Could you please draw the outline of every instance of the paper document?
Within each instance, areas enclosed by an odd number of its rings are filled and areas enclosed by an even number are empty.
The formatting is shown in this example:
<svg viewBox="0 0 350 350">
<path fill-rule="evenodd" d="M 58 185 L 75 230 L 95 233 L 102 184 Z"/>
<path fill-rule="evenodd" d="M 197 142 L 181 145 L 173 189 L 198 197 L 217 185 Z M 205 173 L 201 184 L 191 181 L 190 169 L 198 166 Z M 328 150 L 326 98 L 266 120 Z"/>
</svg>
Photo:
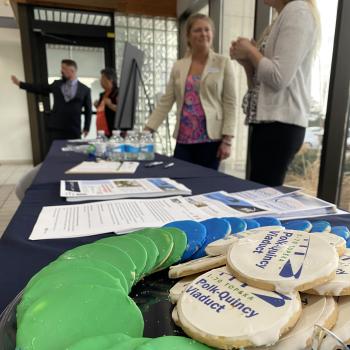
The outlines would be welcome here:
<svg viewBox="0 0 350 350">
<path fill-rule="evenodd" d="M 93 162 L 89 162 L 85 161 L 74 167 L 65 172 L 68 174 L 134 174 L 139 166 L 139 162 L 113 162 L 105 161 Z"/>
<path fill-rule="evenodd" d="M 170 222 L 180 220 L 191 220 L 200 221 L 208 218 L 208 216 L 203 214 L 197 207 L 190 204 L 182 197 L 173 197 L 169 198 L 141 200 L 127 200 L 107 201 L 74 205 L 56 206 L 44 207 L 41 212 L 30 236 L 30 240 L 70 238 L 95 235 L 112 232 L 121 233 L 129 232 L 140 228 L 151 227 L 159 227 Z"/>
<path fill-rule="evenodd" d="M 264 188 L 253 190 L 244 191 L 240 192 L 232 193 L 233 196 L 241 198 L 248 201 L 254 201 L 254 202 L 258 201 L 267 200 L 279 197 L 286 195 L 286 194 L 274 188 L 270 187 L 264 187 Z M 300 192 L 300 189 L 294 189 L 290 191 L 292 192 L 286 193 L 288 194 L 299 192 Z"/>
<path fill-rule="evenodd" d="M 191 190 L 185 186 L 175 181 L 168 178 L 149 178 L 147 179 L 116 179 L 94 180 L 62 180 L 61 182 L 60 193 L 61 197 L 65 197 L 67 201 L 75 202 L 87 200 L 107 200 L 127 198 L 141 198 L 164 197 L 183 195 L 191 195 Z"/>
</svg>

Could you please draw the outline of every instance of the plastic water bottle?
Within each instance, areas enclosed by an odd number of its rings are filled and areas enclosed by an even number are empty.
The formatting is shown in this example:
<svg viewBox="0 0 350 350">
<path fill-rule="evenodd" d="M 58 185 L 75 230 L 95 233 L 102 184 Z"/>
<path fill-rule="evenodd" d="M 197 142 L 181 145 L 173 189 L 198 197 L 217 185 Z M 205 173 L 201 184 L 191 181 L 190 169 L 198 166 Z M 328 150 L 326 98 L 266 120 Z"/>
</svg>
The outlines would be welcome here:
<svg viewBox="0 0 350 350">
<path fill-rule="evenodd" d="M 150 131 L 144 131 L 141 136 L 140 141 L 140 147 L 139 160 L 148 160 L 146 161 L 152 160 L 155 158 L 154 147 L 154 142 L 152 134 Z"/>
<path fill-rule="evenodd" d="M 138 139 L 137 134 L 133 131 L 128 131 L 127 135 L 125 139 L 125 160 L 133 161 L 138 160 L 138 157 L 140 148 Z"/>
<path fill-rule="evenodd" d="M 124 153 L 125 149 L 124 140 L 122 136 L 120 131 L 113 130 L 112 135 L 107 145 L 107 149 L 108 159 L 112 161 L 123 161 L 124 159 Z"/>
<path fill-rule="evenodd" d="M 107 141 L 104 130 L 98 130 L 97 132 L 97 136 L 95 144 L 96 150 L 96 157 L 103 158 L 106 156 L 106 151 L 107 145 L 106 141 Z"/>
</svg>

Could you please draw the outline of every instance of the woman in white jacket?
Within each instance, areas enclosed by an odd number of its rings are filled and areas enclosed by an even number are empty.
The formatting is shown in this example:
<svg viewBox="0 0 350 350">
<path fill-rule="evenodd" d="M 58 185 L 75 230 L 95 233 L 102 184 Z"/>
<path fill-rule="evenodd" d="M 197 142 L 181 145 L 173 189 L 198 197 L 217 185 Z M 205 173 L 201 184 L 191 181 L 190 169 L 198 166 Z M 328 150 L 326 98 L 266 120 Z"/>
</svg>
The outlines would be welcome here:
<svg viewBox="0 0 350 350">
<path fill-rule="evenodd" d="M 319 16 L 315 0 L 264 0 L 266 4 L 272 7 L 277 11 L 278 15 L 272 25 L 266 29 L 261 40 L 257 45 L 249 39 L 241 38 L 231 44 L 231 58 L 237 60 L 244 68 L 247 76 L 249 89 L 243 101 L 243 108 L 246 115 L 246 121 L 250 126 L 251 132 L 249 161 L 250 165 L 250 180 L 270 186 L 278 186 L 283 184 L 288 168 L 294 157 L 303 144 L 307 125 L 310 106 L 311 78 L 312 64 L 317 46 L 319 33 Z"/>
</svg>

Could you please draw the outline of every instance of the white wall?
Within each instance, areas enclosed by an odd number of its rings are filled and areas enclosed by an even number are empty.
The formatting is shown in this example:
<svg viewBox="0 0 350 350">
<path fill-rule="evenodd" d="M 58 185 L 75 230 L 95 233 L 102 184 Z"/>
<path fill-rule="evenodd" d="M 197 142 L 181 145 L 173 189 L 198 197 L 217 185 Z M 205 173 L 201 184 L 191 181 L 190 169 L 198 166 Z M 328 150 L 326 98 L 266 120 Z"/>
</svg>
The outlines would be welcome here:
<svg viewBox="0 0 350 350">
<path fill-rule="evenodd" d="M 10 74 L 16 75 L 23 80 L 24 76 L 21 46 L 20 39 L 20 34 L 18 29 L 12 29 L 0 28 L 0 162 L 13 161 L 32 161 L 32 154 L 30 133 L 29 120 L 26 96 L 25 92 L 17 88 L 10 80 Z"/>
</svg>

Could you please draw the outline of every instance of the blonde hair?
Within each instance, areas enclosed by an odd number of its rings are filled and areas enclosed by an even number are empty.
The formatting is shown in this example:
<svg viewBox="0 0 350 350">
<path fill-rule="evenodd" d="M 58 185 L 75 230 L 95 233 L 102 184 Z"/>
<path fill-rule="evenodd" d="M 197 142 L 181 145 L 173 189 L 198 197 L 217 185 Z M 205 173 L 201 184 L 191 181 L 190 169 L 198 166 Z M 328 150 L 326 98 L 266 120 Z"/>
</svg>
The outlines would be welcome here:
<svg viewBox="0 0 350 350">
<path fill-rule="evenodd" d="M 191 33 L 191 31 L 195 23 L 200 20 L 207 21 L 210 26 L 214 36 L 215 32 L 215 26 L 213 21 L 209 16 L 199 13 L 197 13 L 192 15 L 187 19 L 186 26 L 186 31 L 187 47 L 188 47 L 187 51 L 190 52 L 191 52 L 191 46 L 188 39 Z"/>
</svg>

